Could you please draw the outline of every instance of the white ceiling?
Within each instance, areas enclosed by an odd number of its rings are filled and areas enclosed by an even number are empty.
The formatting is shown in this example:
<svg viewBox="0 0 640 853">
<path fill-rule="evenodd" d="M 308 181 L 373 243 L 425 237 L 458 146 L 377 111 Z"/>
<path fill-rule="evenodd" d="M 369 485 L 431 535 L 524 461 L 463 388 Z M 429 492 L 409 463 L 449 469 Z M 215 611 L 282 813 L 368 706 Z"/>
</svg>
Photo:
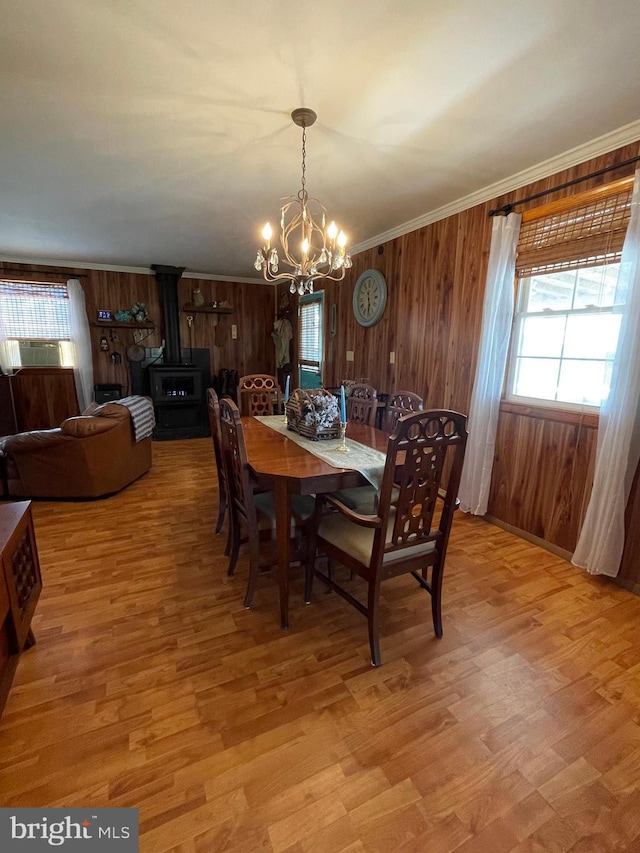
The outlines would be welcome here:
<svg viewBox="0 0 640 853">
<path fill-rule="evenodd" d="M 640 3 L 632 0 L 322 0 L 23 0 L 3 4 L 0 36 L 0 255 L 13 258 L 50 259 L 145 267 L 152 263 L 187 266 L 188 270 L 251 278 L 261 223 L 277 220 L 281 197 L 298 192 L 300 178 L 300 130 L 290 122 L 290 110 L 302 105 L 315 109 L 319 120 L 307 133 L 307 188 L 345 229 L 352 245 L 365 243 L 408 222 L 640 119 Z"/>
</svg>

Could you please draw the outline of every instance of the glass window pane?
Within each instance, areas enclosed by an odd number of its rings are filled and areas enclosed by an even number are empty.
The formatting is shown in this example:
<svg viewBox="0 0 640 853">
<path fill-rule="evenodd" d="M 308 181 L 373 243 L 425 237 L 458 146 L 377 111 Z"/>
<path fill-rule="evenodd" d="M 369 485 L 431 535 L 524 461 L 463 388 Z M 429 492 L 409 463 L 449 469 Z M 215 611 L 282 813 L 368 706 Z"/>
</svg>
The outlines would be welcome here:
<svg viewBox="0 0 640 853">
<path fill-rule="evenodd" d="M 543 316 L 541 317 L 526 317 L 522 319 L 519 355 L 524 356 L 561 357 L 566 320 L 566 316 Z"/>
<path fill-rule="evenodd" d="M 619 263 L 578 270 L 574 308 L 585 308 L 590 306 L 609 307 L 616 304 L 616 289 L 619 267 Z"/>
<path fill-rule="evenodd" d="M 563 355 L 567 358 L 600 359 L 613 359 L 615 355 L 621 319 L 621 315 L 617 314 L 587 315 L 568 316 L 564 351 Z"/>
<path fill-rule="evenodd" d="M 512 390 L 514 395 L 555 402 L 599 406 L 608 394 L 622 317 L 615 308 L 624 303 L 619 276 L 620 264 L 607 264 L 588 268 L 551 273 L 520 280 L 520 314 L 516 325 L 517 335 Z"/>
<path fill-rule="evenodd" d="M 536 312 L 546 310 L 567 310 L 572 307 L 576 276 L 576 271 L 566 271 L 533 277 L 527 280 L 529 284 L 529 293 L 525 311 L 530 312 Z"/>
<path fill-rule="evenodd" d="M 516 373 L 513 392 L 517 395 L 551 400 L 555 399 L 560 363 L 560 359 L 517 358 Z"/>
<path fill-rule="evenodd" d="M 582 361 L 564 360 L 561 366 L 557 397 L 560 401 L 599 406 L 608 394 L 611 375 L 611 362 L 597 361 Z"/>
</svg>

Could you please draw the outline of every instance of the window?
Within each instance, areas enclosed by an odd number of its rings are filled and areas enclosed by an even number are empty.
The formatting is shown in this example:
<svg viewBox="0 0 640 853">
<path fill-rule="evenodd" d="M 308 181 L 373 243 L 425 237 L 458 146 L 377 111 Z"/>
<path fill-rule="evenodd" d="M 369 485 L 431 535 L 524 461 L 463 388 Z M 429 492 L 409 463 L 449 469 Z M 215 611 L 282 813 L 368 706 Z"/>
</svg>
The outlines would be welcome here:
<svg viewBox="0 0 640 853">
<path fill-rule="evenodd" d="M 0 281 L 0 311 L 7 340 L 11 363 L 14 368 L 29 366 L 73 366 L 73 349 L 70 339 L 70 319 L 69 300 L 66 285 L 32 282 Z"/>
<path fill-rule="evenodd" d="M 608 395 L 620 326 L 621 309 L 627 298 L 618 285 L 619 262 L 629 217 L 632 180 L 625 180 L 524 213 L 517 253 L 517 303 L 512 339 L 507 398 L 512 401 L 556 405 L 564 408 L 598 407 Z"/>
<path fill-rule="evenodd" d="M 620 325 L 620 315 L 615 309 L 620 303 L 616 289 L 619 264 L 526 277 L 519 282 L 519 302 L 515 326 L 515 356 L 512 366 L 512 396 L 599 407 L 608 394 Z"/>
<path fill-rule="evenodd" d="M 299 301 L 299 328 L 298 347 L 299 387 L 304 388 L 317 388 L 322 386 L 323 348 L 323 312 L 324 304 L 323 291 L 301 297 Z"/>
</svg>

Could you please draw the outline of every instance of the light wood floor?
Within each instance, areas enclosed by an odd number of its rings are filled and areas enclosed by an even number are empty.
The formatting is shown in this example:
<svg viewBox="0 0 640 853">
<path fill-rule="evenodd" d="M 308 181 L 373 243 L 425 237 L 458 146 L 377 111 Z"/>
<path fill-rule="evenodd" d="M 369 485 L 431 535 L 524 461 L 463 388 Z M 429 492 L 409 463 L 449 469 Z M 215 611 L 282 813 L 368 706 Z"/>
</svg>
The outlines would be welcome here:
<svg viewBox="0 0 640 853">
<path fill-rule="evenodd" d="M 45 586 L 34 623 L 37 645 L 22 658 L 0 728 L 0 804 L 20 806 L 136 806 L 140 808 L 141 851 L 275 851 L 279 853 L 358 851 L 483 852 L 640 850 L 640 597 L 585 574 L 559 558 L 482 521 L 460 515 L 455 521 L 444 585 L 444 639 L 433 638 L 428 597 L 407 577 L 386 584 L 382 617 L 382 668 L 370 668 L 365 620 L 337 596 L 318 593 L 312 606 L 304 607 L 300 579 L 294 581 L 290 631 L 278 627 L 275 576 L 262 577 L 253 611 L 242 609 L 247 562 L 241 560 L 235 579 L 225 577 L 224 538 L 212 535 L 217 502 L 210 441 L 155 443 L 153 471 L 121 494 L 99 503 L 35 503 L 35 523 Z"/>
</svg>

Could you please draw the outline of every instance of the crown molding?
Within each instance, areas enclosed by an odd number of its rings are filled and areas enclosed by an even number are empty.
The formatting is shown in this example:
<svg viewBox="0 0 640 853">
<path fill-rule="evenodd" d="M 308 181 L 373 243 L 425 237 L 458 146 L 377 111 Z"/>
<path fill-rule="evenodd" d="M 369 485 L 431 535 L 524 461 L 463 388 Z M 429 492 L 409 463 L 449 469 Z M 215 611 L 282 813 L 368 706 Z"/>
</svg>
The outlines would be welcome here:
<svg viewBox="0 0 640 853">
<path fill-rule="evenodd" d="M 353 246 L 349 253 L 354 255 L 431 224 L 513 191 L 521 187 L 592 159 L 640 139 L 640 119 L 540 163 L 516 174 L 413 219 Z"/>
<path fill-rule="evenodd" d="M 60 268 L 77 270 L 82 269 L 147 275 L 153 276 L 154 272 L 151 268 L 130 266 L 113 265 L 74 260 L 47 259 L 41 258 L 29 258 L 0 255 L 0 263 L 14 263 L 39 266 L 52 266 Z M 218 275 L 211 273 L 200 273 L 186 270 L 181 277 L 185 279 L 195 279 L 237 283 L 244 283 L 261 285 L 270 284 L 262 279 L 243 277 L 236 277 L 224 275 Z"/>
<path fill-rule="evenodd" d="M 271 285 L 271 282 L 268 282 L 263 279 L 244 277 L 236 277 L 224 275 L 218 275 L 211 273 L 202 273 L 187 271 L 182 276 L 182 278 L 191 279 L 209 280 L 213 281 L 232 282 L 262 285 Z"/>
</svg>

